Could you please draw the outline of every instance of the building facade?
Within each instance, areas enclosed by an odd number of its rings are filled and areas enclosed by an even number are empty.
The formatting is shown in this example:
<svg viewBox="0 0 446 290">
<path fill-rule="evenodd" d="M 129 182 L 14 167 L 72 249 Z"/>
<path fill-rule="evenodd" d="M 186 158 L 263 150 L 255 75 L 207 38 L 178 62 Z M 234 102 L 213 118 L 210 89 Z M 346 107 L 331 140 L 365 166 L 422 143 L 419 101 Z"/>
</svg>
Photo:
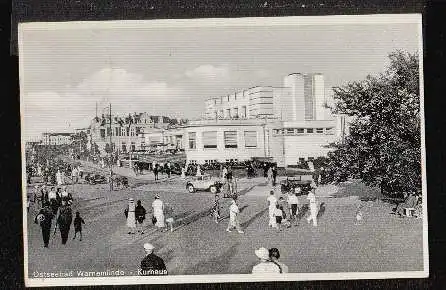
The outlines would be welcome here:
<svg viewBox="0 0 446 290">
<path fill-rule="evenodd" d="M 306 121 L 282 121 L 274 119 L 252 119 L 250 120 L 217 120 L 213 122 L 206 120 L 193 122 L 186 128 L 184 133 L 185 149 L 188 162 L 200 164 L 220 162 L 239 161 L 245 161 L 255 157 L 271 157 L 281 167 L 297 164 L 302 161 L 307 161 L 326 155 L 330 149 L 327 145 L 337 140 L 336 129 L 336 121 L 332 120 Z"/>
<path fill-rule="evenodd" d="M 327 101 L 325 94 L 324 76 L 320 73 L 310 74 L 304 74 L 294 73 L 285 77 L 283 81 L 283 86 L 276 87 L 270 86 L 260 86 L 247 89 L 222 97 L 208 99 L 205 103 L 205 119 L 240 119 L 263 118 L 277 118 L 283 121 L 294 120 L 318 120 L 333 119 L 330 115 L 330 111 L 326 106 Z"/>
<path fill-rule="evenodd" d="M 191 122 L 184 129 L 184 145 L 188 162 L 201 164 L 205 163 L 249 160 L 254 157 L 271 157 L 279 166 L 284 167 L 324 156 L 331 150 L 328 144 L 340 141 L 346 133 L 347 129 L 345 117 L 333 115 L 327 105 L 331 101 L 325 93 L 324 75 L 318 73 L 312 74 L 293 73 L 283 78 L 283 86 L 277 87 L 268 86 L 256 87 L 245 90 L 223 97 L 207 99 L 205 103 L 205 119 Z"/>
<path fill-rule="evenodd" d="M 103 155 L 107 152 L 106 147 L 111 147 L 107 150 L 120 153 L 127 153 L 131 151 L 145 150 L 146 148 L 157 134 L 170 128 L 174 124 L 178 124 L 178 120 L 169 118 L 164 116 L 153 116 L 146 113 L 135 113 L 124 116 L 113 115 L 115 116 L 103 115 L 100 117 L 95 117 L 92 121 L 89 128 L 89 142 L 92 144 L 97 144 L 99 151 Z M 152 136 L 149 141 L 148 136 Z"/>
<path fill-rule="evenodd" d="M 72 133 L 42 133 L 42 137 L 41 142 L 42 145 L 67 145 L 71 144 L 72 140 Z"/>
</svg>

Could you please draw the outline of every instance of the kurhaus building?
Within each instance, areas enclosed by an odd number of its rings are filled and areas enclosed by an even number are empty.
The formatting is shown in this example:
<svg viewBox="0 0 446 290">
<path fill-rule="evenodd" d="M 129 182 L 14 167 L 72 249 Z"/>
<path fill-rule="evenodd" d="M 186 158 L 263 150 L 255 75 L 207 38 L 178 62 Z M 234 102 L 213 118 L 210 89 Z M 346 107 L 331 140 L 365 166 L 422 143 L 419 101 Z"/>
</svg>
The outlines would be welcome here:
<svg viewBox="0 0 446 290">
<path fill-rule="evenodd" d="M 327 154 L 330 149 L 326 145 L 339 140 L 346 132 L 344 116 L 334 116 L 326 106 L 329 101 L 325 94 L 324 78 L 322 74 L 296 74 L 287 75 L 284 79 L 282 87 L 255 87 L 223 97 L 206 100 L 205 118 L 197 121 L 191 121 L 184 129 L 184 145 L 188 162 L 201 164 L 206 163 L 249 160 L 253 157 L 270 157 L 281 166 L 294 165 L 301 161 L 310 160 Z"/>
</svg>

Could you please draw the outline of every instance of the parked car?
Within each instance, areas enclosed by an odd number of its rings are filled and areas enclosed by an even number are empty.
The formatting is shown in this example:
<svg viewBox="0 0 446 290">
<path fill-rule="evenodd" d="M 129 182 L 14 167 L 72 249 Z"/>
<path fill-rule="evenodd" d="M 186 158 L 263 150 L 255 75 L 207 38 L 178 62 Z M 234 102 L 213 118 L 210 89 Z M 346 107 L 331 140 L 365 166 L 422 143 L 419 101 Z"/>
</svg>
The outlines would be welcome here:
<svg viewBox="0 0 446 290">
<path fill-rule="evenodd" d="M 196 176 L 191 179 L 193 180 L 189 180 L 186 185 L 186 190 L 187 188 L 188 192 L 192 193 L 198 190 L 204 191 L 208 190 L 212 193 L 214 194 L 220 191 L 223 185 L 223 183 L 218 179 L 212 178 L 209 174 L 205 174 L 201 176 Z"/>
<path fill-rule="evenodd" d="M 85 177 L 85 181 L 90 184 L 100 184 L 107 183 L 107 180 L 105 176 L 98 174 L 87 174 Z"/>
<path fill-rule="evenodd" d="M 295 176 L 291 177 L 287 177 L 285 180 L 281 181 L 281 191 L 282 193 L 295 192 L 295 190 L 298 186 L 301 190 L 301 191 L 299 195 L 304 195 L 308 194 L 311 190 L 311 180 L 302 180 L 301 176 Z"/>
</svg>

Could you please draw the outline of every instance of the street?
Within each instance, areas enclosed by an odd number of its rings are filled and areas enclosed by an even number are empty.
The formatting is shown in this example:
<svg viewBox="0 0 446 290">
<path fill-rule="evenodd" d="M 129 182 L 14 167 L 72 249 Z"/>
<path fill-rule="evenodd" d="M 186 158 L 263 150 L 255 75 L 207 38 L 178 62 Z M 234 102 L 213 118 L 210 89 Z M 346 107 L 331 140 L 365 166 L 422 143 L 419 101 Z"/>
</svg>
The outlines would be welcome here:
<svg viewBox="0 0 446 290">
<path fill-rule="evenodd" d="M 378 201 L 363 202 L 364 220 L 362 225 L 355 225 L 355 209 L 363 196 L 377 196 L 377 190 L 368 188 L 356 181 L 338 185 L 324 185 L 317 189 L 318 201 L 326 206 L 320 214 L 318 227 L 314 227 L 301 218 L 299 225 L 279 232 L 268 227 L 267 198 L 270 188 L 262 178 L 240 179 L 238 186 L 241 212 L 240 218 L 245 234 L 241 235 L 235 231 L 227 233 L 229 199 L 222 199 L 221 208 L 223 218 L 217 225 L 208 214 L 214 199 L 210 192 L 188 193 L 185 188 L 185 181 L 176 176 L 170 179 L 164 178 L 155 184 L 151 174 L 148 178 L 140 177 L 130 188 L 110 192 L 107 184 L 99 185 L 78 184 L 68 186 L 74 197 L 73 214 L 78 210 L 86 223 L 83 227 L 83 241 L 73 240 L 74 230 L 72 226 L 68 243 L 62 246 L 58 230 L 54 238 L 52 229 L 49 248 L 44 248 L 40 227 L 33 221 L 36 213 L 33 202 L 27 218 L 28 230 L 29 277 L 36 271 L 97 271 L 116 270 L 125 271 L 126 275 L 136 275 L 141 260 L 144 256 L 143 244 L 150 241 L 155 247 L 155 253 L 164 259 L 170 275 L 191 274 L 240 274 L 249 273 L 258 260 L 253 251 L 261 246 L 269 248 L 275 247 L 280 250 L 282 262 L 287 264 L 291 273 L 409 271 L 422 270 L 422 219 L 400 218 L 390 214 L 391 205 Z M 146 220 L 147 228 L 144 235 L 128 235 L 124 211 L 129 197 L 141 200 L 148 213 Z M 162 200 L 174 208 L 174 231 L 159 232 L 149 222 L 155 193 L 159 193 Z M 300 196 L 299 201 L 301 206 L 306 203 L 305 196 Z"/>
</svg>

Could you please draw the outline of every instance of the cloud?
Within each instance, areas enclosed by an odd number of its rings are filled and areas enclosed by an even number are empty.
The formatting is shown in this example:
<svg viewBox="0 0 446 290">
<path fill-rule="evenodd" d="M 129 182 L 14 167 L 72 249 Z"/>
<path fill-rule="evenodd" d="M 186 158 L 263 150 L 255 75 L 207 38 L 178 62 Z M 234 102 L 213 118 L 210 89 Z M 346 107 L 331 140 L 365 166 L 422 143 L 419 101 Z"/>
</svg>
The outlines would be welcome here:
<svg viewBox="0 0 446 290">
<path fill-rule="evenodd" d="M 113 113 L 122 114 L 132 112 L 146 112 L 156 115 L 167 115 L 181 117 L 182 107 L 188 98 L 183 89 L 170 86 L 166 82 L 145 80 L 143 75 L 129 72 L 120 68 L 106 68 L 94 73 L 75 86 L 69 86 L 59 92 L 53 91 L 32 92 L 25 95 L 23 99 L 25 134 L 35 135 L 48 130 L 61 130 L 71 124 L 71 129 L 88 126 L 90 121 L 94 116 L 97 102 L 100 115 L 111 102 Z"/>
<path fill-rule="evenodd" d="M 230 71 L 228 67 L 226 66 L 216 66 L 207 64 L 205 65 L 201 65 L 191 70 L 186 70 L 185 75 L 189 78 L 194 79 L 211 80 L 228 79 L 230 76 Z"/>
</svg>

